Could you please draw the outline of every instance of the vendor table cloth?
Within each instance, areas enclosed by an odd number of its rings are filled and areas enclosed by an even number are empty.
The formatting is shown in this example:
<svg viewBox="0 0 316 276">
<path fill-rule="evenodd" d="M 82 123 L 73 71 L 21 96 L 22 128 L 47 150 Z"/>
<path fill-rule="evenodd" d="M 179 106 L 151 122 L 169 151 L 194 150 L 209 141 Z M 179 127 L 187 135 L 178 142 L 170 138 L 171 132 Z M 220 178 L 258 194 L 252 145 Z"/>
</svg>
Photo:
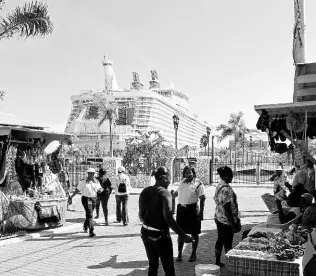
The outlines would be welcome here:
<svg viewBox="0 0 316 276">
<path fill-rule="evenodd" d="M 7 221 L 15 226 L 15 227 L 25 229 L 38 229 L 45 228 L 50 226 L 54 226 L 63 225 L 65 221 L 65 217 L 67 206 L 67 198 L 57 198 L 55 199 L 48 199 L 16 200 L 11 200 L 9 204 L 8 209 Z M 57 206 L 60 214 L 61 219 L 59 223 L 45 224 L 47 223 L 39 223 L 37 219 L 37 213 L 34 206 L 37 201 L 41 204 L 42 207 L 48 207 Z"/>
<path fill-rule="evenodd" d="M 249 257 L 231 255 L 227 254 L 228 262 L 228 269 L 229 275 L 234 276 L 299 276 L 303 275 L 302 272 L 302 257 L 293 261 L 268 260 Z"/>
</svg>

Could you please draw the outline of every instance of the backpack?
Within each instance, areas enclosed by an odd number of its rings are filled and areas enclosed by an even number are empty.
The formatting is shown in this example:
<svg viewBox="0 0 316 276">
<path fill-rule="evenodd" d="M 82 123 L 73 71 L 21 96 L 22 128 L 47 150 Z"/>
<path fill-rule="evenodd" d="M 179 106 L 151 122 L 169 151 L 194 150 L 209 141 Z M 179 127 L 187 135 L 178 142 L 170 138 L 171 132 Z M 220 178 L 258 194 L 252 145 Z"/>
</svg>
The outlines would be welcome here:
<svg viewBox="0 0 316 276">
<path fill-rule="evenodd" d="M 120 179 L 120 183 L 118 187 L 118 192 L 121 193 L 126 193 L 127 191 L 127 187 L 125 182 L 125 178 L 124 180 L 122 179 Z"/>
</svg>

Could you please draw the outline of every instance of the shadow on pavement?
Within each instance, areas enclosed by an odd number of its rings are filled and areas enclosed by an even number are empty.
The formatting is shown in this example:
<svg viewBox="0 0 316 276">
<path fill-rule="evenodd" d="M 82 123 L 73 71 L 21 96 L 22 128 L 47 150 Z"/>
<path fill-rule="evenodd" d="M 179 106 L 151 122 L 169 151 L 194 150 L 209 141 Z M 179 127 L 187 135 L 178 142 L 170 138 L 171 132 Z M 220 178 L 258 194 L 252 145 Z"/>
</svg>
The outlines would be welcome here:
<svg viewBox="0 0 316 276">
<path fill-rule="evenodd" d="M 188 263 L 188 259 L 191 253 L 191 245 L 186 245 L 184 249 L 182 262 L 175 262 L 176 275 L 181 276 L 195 276 L 195 265 L 200 264 L 215 263 L 214 249 L 217 238 L 217 231 L 215 228 L 214 230 L 204 231 L 200 237 L 200 241 L 197 254 L 198 258 L 196 262 Z M 100 269 L 109 267 L 119 269 L 125 268 L 128 269 L 135 269 L 127 274 L 121 274 L 118 276 L 146 276 L 148 272 L 148 261 L 137 261 L 121 262 L 117 262 L 118 255 L 113 255 L 110 260 L 92 266 L 88 266 L 89 269 Z M 243 231 L 251 229 L 255 224 L 243 225 L 241 232 L 234 235 L 234 242 L 233 246 L 235 246 L 240 242 Z M 227 276 L 228 274 L 227 268 L 223 268 L 221 271 L 221 276 Z M 159 275 L 165 275 L 162 266 L 160 262 L 159 269 Z M 223 252 L 222 258 L 222 262 L 226 262 L 225 254 Z M 178 252 L 174 252 L 174 256 L 175 258 Z"/>
<path fill-rule="evenodd" d="M 146 268 L 148 264 L 148 262 L 146 261 L 135 261 L 121 262 L 117 262 L 117 259 L 118 255 L 113 255 L 115 256 L 111 256 L 111 257 L 108 261 L 102 262 L 97 265 L 93 265 L 86 267 L 89 269 L 96 269 L 109 268 L 120 269 L 124 268 L 128 269 L 133 268 L 138 268 L 138 269 L 142 267 Z M 131 275 L 129 274 L 123 274 L 126 275 Z"/>
</svg>

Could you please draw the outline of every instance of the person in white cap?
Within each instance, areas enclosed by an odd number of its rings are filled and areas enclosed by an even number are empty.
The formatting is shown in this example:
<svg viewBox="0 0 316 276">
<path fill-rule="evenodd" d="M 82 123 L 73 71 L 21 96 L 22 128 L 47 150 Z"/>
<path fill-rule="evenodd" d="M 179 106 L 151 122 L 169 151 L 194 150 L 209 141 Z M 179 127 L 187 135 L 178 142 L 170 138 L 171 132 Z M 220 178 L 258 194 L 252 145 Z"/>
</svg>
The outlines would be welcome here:
<svg viewBox="0 0 316 276">
<path fill-rule="evenodd" d="M 95 172 L 97 171 L 93 168 L 89 168 L 87 171 L 88 176 L 87 176 L 86 180 L 81 181 L 76 189 L 73 194 L 69 197 L 69 201 L 71 202 L 73 197 L 77 194 L 80 193 L 82 194 L 82 199 L 81 197 L 82 204 L 85 210 L 85 212 L 86 218 L 83 226 L 84 232 L 87 232 L 89 228 L 89 233 L 90 237 L 94 237 L 95 236 L 93 224 L 93 213 L 96 203 L 96 199 L 98 191 L 101 192 L 102 188 L 99 182 L 95 177 Z"/>
<path fill-rule="evenodd" d="M 282 166 L 280 165 L 278 166 L 277 166 L 275 174 L 270 178 L 271 179 L 269 180 L 274 182 L 274 186 L 273 193 L 277 198 L 284 198 L 286 195 L 286 188 L 287 186 L 290 190 L 291 192 L 291 185 L 289 184 L 289 180 L 287 175 L 284 171 Z"/>
<path fill-rule="evenodd" d="M 116 183 L 115 195 L 116 199 L 116 219 L 115 223 L 119 223 L 122 221 L 124 226 L 127 226 L 129 222 L 128 211 L 128 205 L 127 207 L 130 192 L 131 192 L 130 178 L 126 175 L 124 166 L 123 168 L 121 165 L 118 169 L 118 177 Z"/>
</svg>

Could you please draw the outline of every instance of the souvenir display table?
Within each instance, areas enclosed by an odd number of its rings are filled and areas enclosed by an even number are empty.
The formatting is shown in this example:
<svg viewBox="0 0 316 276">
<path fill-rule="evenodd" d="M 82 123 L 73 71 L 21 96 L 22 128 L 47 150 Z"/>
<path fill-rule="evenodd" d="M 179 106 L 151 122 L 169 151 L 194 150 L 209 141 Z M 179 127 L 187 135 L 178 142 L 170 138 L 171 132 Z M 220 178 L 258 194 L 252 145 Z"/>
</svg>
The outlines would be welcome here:
<svg viewBox="0 0 316 276">
<path fill-rule="evenodd" d="M 242 276 L 302 276 L 302 257 L 304 253 L 305 244 L 307 240 L 307 231 L 296 225 L 290 225 L 289 230 L 283 231 L 279 228 L 271 228 L 266 225 L 268 224 L 263 223 L 253 228 L 250 232 L 247 238 L 242 241 L 233 249 L 226 254 L 228 266 L 229 275 Z"/>
<path fill-rule="evenodd" d="M 17 197 L 10 199 L 8 209 L 8 218 L 7 223 L 12 223 L 15 227 L 19 228 L 30 229 L 41 229 L 49 227 L 55 227 L 63 225 L 65 222 L 65 218 L 67 207 L 67 197 L 61 198 L 42 198 L 34 199 L 30 198 Z M 47 210 L 52 213 L 57 209 L 56 216 L 58 216 L 59 220 L 47 222 L 39 222 L 38 217 L 38 213 L 34 207 L 37 202 L 39 202 L 43 208 Z"/>
</svg>

